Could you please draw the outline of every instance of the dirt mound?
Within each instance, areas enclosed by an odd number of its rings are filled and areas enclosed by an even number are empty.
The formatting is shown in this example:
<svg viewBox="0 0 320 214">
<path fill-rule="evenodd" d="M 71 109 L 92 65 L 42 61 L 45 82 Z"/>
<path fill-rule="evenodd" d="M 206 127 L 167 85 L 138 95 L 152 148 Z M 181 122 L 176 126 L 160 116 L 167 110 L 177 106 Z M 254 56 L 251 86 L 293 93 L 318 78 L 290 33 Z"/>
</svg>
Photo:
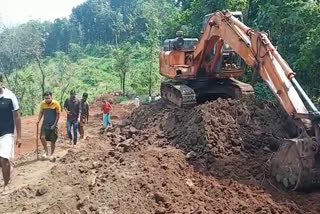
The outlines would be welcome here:
<svg viewBox="0 0 320 214">
<path fill-rule="evenodd" d="M 217 213 L 298 213 L 299 209 L 293 204 L 280 205 L 266 192 L 260 187 L 248 186 L 232 179 L 221 179 L 210 176 L 205 176 L 192 167 L 181 150 L 170 147 L 160 148 L 154 145 L 140 146 L 141 150 L 128 152 L 119 150 L 116 146 L 110 147 L 107 136 L 103 135 L 98 138 L 89 139 L 91 143 L 87 145 L 85 149 L 69 150 L 66 156 L 60 159 L 59 164 L 50 170 L 50 173 L 37 184 L 25 186 L 1 201 L 3 211 L 35 213 L 116 213 Z"/>
<path fill-rule="evenodd" d="M 270 103 L 256 100 L 247 102 L 236 100 L 228 100 L 218 99 L 218 100 L 198 106 L 194 109 L 188 110 L 168 106 L 162 101 L 138 109 L 132 116 L 132 124 L 139 129 L 144 129 L 151 133 L 156 133 L 163 134 L 169 139 L 171 143 L 184 150 L 192 156 L 200 156 L 207 155 L 217 158 L 221 158 L 235 154 L 239 154 L 241 150 L 252 151 L 263 148 L 272 150 L 276 149 L 279 143 L 279 139 L 293 137 L 296 133 L 296 129 L 293 123 L 278 106 Z"/>
<path fill-rule="evenodd" d="M 0 201 L 0 210 L 4 213 L 105 213 L 110 214 L 121 213 L 205 213 L 320 213 L 319 192 L 309 195 L 286 191 L 276 187 L 266 175 L 263 167 L 272 153 L 271 151 L 281 139 L 296 135 L 291 123 L 280 108 L 270 103 L 258 101 L 247 102 L 226 100 L 217 100 L 198 106 L 193 109 L 185 110 L 170 106 L 160 101 L 142 107 L 133 111 L 129 119 L 125 119 L 134 107 L 114 104 L 113 116 L 118 116 L 119 122 L 115 118 L 113 127 L 107 130 L 101 129 L 101 113 L 97 102 L 91 105 L 92 112 L 87 129 L 88 136 L 75 147 L 66 147 L 65 154 L 54 163 L 38 162 L 28 164 L 21 173 L 23 167 L 15 169 L 20 173 L 33 175 L 27 182 Z M 48 166 L 46 173 L 38 173 L 39 168 Z"/>
</svg>

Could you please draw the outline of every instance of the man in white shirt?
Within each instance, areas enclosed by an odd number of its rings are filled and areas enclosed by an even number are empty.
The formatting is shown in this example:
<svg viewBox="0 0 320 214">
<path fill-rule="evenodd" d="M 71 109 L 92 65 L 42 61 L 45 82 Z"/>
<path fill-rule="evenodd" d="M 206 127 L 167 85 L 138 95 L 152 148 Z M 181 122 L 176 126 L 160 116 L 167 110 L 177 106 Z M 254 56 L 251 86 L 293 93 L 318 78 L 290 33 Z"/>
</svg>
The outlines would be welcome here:
<svg viewBox="0 0 320 214">
<path fill-rule="evenodd" d="M 14 129 L 16 126 L 17 136 L 16 143 L 20 148 L 21 144 L 21 121 L 19 111 L 19 105 L 16 96 L 9 89 L 5 88 L 4 80 L 2 75 L 0 73 L 0 165 L 2 169 L 3 178 L 4 182 L 4 192 L 5 194 L 5 189 L 9 182 L 10 178 L 10 161 L 14 156 Z"/>
<path fill-rule="evenodd" d="M 160 99 L 161 99 L 160 93 L 159 95 L 158 93 L 154 100 L 156 101 Z"/>
<path fill-rule="evenodd" d="M 136 107 L 137 109 L 140 105 L 140 101 L 139 97 L 136 97 L 134 101 Z"/>
</svg>

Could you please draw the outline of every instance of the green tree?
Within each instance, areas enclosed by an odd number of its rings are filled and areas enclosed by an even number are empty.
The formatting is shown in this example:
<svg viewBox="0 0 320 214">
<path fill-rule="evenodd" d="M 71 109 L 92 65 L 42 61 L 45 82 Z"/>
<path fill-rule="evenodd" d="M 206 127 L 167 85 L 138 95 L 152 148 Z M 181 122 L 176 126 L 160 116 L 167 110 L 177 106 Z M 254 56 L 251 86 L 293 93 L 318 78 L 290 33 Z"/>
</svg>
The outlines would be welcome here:
<svg viewBox="0 0 320 214">
<path fill-rule="evenodd" d="M 159 43 L 160 43 L 159 39 L 161 31 L 161 14 L 160 14 L 155 2 L 153 1 L 148 1 L 144 0 L 142 5 L 142 1 L 139 1 L 141 6 L 140 8 L 142 17 L 147 20 L 146 23 L 146 34 L 145 38 L 148 49 L 146 57 L 149 64 L 148 69 L 147 67 L 148 73 L 148 93 L 150 97 L 152 94 L 153 77 L 153 73 L 156 61 L 157 62 L 158 62 L 157 58 L 158 56 L 157 55 L 159 47 Z"/>
<path fill-rule="evenodd" d="M 119 47 L 115 47 L 113 51 L 113 55 L 115 60 L 113 67 L 113 69 L 119 73 L 120 81 L 120 87 L 122 91 L 122 94 L 125 95 L 126 93 L 126 74 L 130 71 L 131 53 L 131 47 L 130 43 L 126 43 Z"/>
</svg>

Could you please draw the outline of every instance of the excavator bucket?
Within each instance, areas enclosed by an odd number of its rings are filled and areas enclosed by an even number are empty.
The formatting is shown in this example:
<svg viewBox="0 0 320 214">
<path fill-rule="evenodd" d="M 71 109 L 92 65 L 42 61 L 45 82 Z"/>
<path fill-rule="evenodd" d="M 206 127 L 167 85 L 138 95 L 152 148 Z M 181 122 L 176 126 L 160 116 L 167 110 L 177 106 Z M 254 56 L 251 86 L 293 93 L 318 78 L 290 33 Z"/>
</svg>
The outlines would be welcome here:
<svg viewBox="0 0 320 214">
<path fill-rule="evenodd" d="M 320 170 L 317 159 L 318 152 L 319 148 L 319 144 L 311 137 L 303 137 L 305 138 L 300 138 L 285 140 L 271 160 L 271 172 L 272 176 L 276 179 L 276 181 L 288 188 L 295 190 L 308 190 L 312 188 L 320 186 Z"/>
</svg>

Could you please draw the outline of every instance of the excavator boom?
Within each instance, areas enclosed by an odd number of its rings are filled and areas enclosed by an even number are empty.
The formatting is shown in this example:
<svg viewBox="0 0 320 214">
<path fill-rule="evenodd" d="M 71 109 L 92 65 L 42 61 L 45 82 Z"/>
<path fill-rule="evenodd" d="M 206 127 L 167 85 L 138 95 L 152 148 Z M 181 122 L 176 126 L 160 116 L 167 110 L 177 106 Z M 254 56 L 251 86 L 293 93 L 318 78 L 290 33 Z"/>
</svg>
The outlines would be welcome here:
<svg viewBox="0 0 320 214">
<path fill-rule="evenodd" d="M 258 70 L 259 74 L 273 93 L 277 98 L 288 114 L 297 117 L 301 114 L 305 114 L 308 115 L 309 113 L 297 90 L 298 89 L 303 94 L 303 98 L 307 100 L 310 105 L 310 102 L 314 112 L 318 110 L 315 107 L 294 78 L 295 74 L 284 59 L 280 55 L 267 37 L 265 33 L 256 32 L 246 26 L 230 13 L 217 12 L 208 20 L 208 24 L 205 29 L 204 33 L 202 37 L 212 38 L 216 38 L 217 41 L 221 39 L 225 43 L 226 43 L 250 66 Z M 196 57 L 201 54 L 201 46 L 205 44 L 206 39 L 201 39 L 194 53 Z M 300 118 L 308 129 L 311 125 L 309 120 Z M 295 89 L 294 84 L 299 87 Z"/>
</svg>

